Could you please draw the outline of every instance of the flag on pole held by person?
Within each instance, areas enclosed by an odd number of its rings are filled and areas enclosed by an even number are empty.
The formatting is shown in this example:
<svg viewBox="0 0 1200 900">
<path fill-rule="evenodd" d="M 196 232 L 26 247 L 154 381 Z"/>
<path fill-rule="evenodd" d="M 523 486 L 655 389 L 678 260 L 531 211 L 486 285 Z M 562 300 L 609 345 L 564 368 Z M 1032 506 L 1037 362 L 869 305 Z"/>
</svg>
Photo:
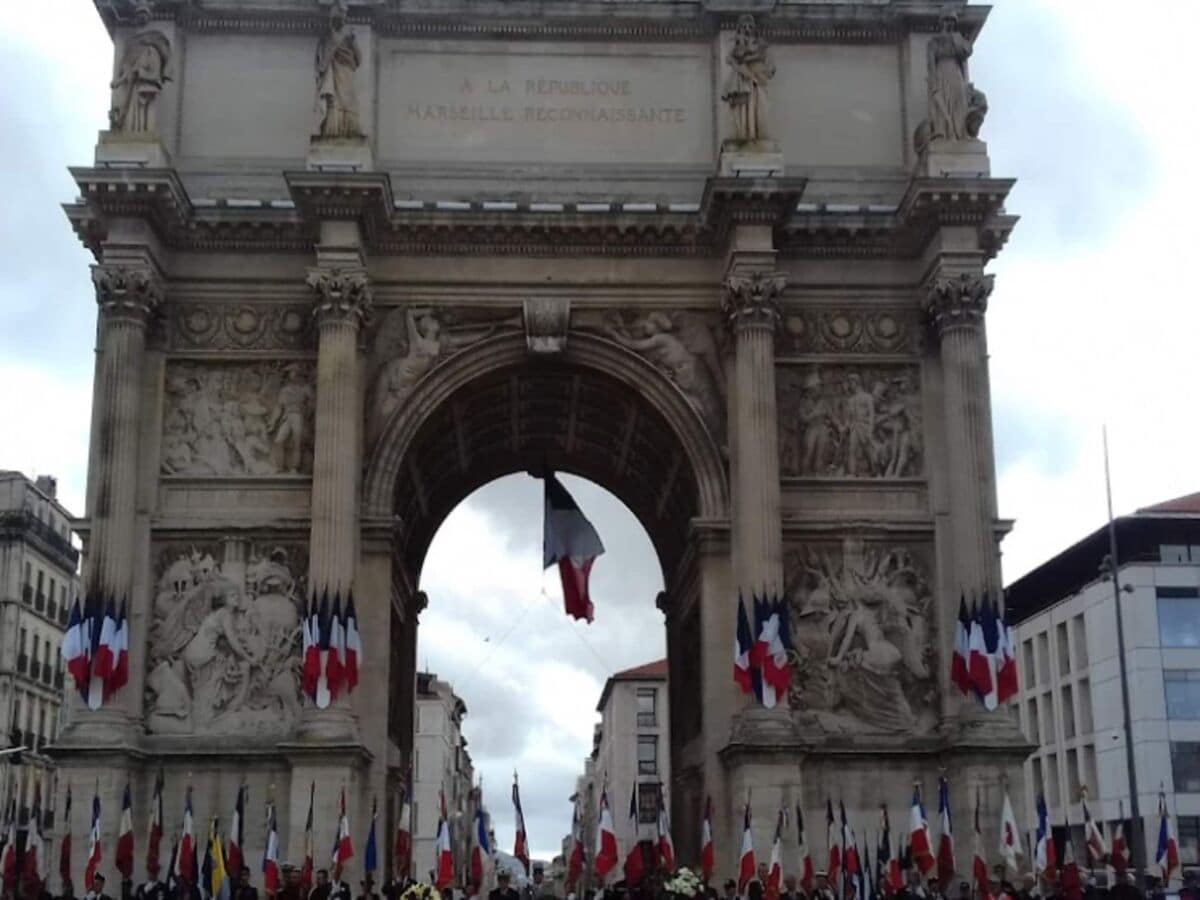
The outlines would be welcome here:
<svg viewBox="0 0 1200 900">
<path fill-rule="evenodd" d="M 65 798 L 63 820 L 64 832 L 60 842 L 59 865 L 59 875 L 66 895 L 65 884 L 72 880 L 72 842 L 71 823 L 72 791 L 71 786 L 68 782 Z"/>
<path fill-rule="evenodd" d="M 1098 824 L 1092 815 L 1087 803 L 1087 787 L 1081 789 L 1081 804 L 1084 821 L 1084 827 L 1085 843 L 1089 868 L 1094 868 L 1096 864 L 1102 862 L 1108 854 L 1108 847 Z"/>
<path fill-rule="evenodd" d="M 939 820 L 940 832 L 937 859 L 937 874 L 942 890 L 945 891 L 953 880 L 956 868 L 954 838 L 951 818 L 949 784 L 947 779 L 943 776 L 939 778 Z"/>
<path fill-rule="evenodd" d="M 192 800 L 192 786 L 188 785 L 185 792 L 185 805 L 180 836 L 173 869 L 173 873 L 180 882 L 189 885 L 195 884 L 196 880 L 196 849 Z"/>
<path fill-rule="evenodd" d="M 973 820 L 973 851 L 972 870 L 977 900 L 991 900 L 989 874 L 982 830 L 980 807 L 981 803 L 978 789 L 977 788 Z"/>
<path fill-rule="evenodd" d="M 706 882 L 711 878 L 715 868 L 715 849 L 712 824 L 713 808 L 712 797 L 706 797 L 701 837 L 701 866 L 703 877 Z"/>
<path fill-rule="evenodd" d="M 881 809 L 880 839 L 877 854 L 877 863 L 880 873 L 880 889 L 887 895 L 897 893 L 903 889 L 904 884 L 899 859 L 893 854 L 891 842 L 890 825 L 887 804 L 882 804 Z"/>
<path fill-rule="evenodd" d="M 131 797 L 131 789 L 128 782 L 124 789 L 122 800 L 122 810 L 119 825 L 119 829 L 114 858 L 115 865 L 125 881 L 131 880 L 133 871 L 134 851 L 134 840 Z"/>
<path fill-rule="evenodd" d="M 769 861 L 767 881 L 765 886 L 766 896 L 772 900 L 778 898 L 782 886 L 783 872 L 783 847 L 782 843 L 785 818 L 785 810 L 782 806 L 777 815 L 777 819 Z"/>
<path fill-rule="evenodd" d="M 673 872 L 675 868 L 675 850 L 671 830 L 670 817 L 660 791 L 658 797 L 657 824 L 657 845 L 661 868 L 667 872 Z"/>
<path fill-rule="evenodd" d="M 101 804 L 98 791 L 93 797 L 90 832 L 89 837 L 89 849 L 85 869 L 84 879 L 87 886 L 87 890 L 91 890 L 94 877 L 102 860 L 101 831 Z"/>
<path fill-rule="evenodd" d="M 238 788 L 233 811 L 225 856 L 225 862 L 230 873 L 239 875 L 244 862 L 243 848 L 244 844 L 244 827 L 247 786 L 243 783 Z"/>
<path fill-rule="evenodd" d="M 313 886 L 314 865 L 314 815 L 315 781 L 310 784 L 310 800 L 307 813 L 303 845 L 304 856 L 300 874 L 300 886 L 305 897 Z"/>
<path fill-rule="evenodd" d="M 527 834 L 520 797 L 518 778 L 515 770 L 512 791 L 512 800 L 514 808 L 515 823 L 514 846 L 513 856 L 521 862 L 527 876 L 529 874 L 530 858 Z"/>
<path fill-rule="evenodd" d="M 1015 875 L 1019 870 L 1018 857 L 1022 855 L 1022 843 L 1019 829 L 1007 788 L 1005 787 L 1003 799 L 999 849 L 1002 858 L 1007 871 Z"/>
<path fill-rule="evenodd" d="M 842 867 L 842 852 L 841 829 L 834 816 L 831 799 L 827 797 L 826 823 L 827 827 L 827 864 L 826 871 L 828 883 L 832 885 L 837 884 L 838 877 Z"/>
<path fill-rule="evenodd" d="M 607 874 L 616 866 L 618 853 L 613 819 L 607 793 L 606 785 L 602 790 L 598 811 L 596 848 L 594 864 L 594 872 L 597 878 L 602 882 Z"/>
<path fill-rule="evenodd" d="M 811 892 L 814 876 L 814 868 L 811 853 L 807 841 L 802 808 L 799 802 L 796 803 L 796 811 L 797 835 L 800 861 L 799 865 L 800 877 L 800 883 L 806 894 Z"/>
<path fill-rule="evenodd" d="M 1173 873 L 1179 869 L 1180 864 L 1178 844 L 1167 808 L 1165 793 L 1160 790 L 1159 797 L 1159 825 L 1155 861 L 1164 885 L 1170 881 Z"/>
<path fill-rule="evenodd" d="M 583 825 L 580 813 L 580 798 L 577 794 L 573 808 L 572 823 L 571 831 L 572 843 L 568 862 L 567 883 L 568 890 L 573 890 L 578 883 L 583 871 L 585 859 Z"/>
<path fill-rule="evenodd" d="M 547 473 L 544 479 L 544 539 L 543 568 L 558 565 L 561 580 L 565 611 L 569 617 L 593 622 L 594 606 L 590 596 L 589 579 L 594 560 L 604 553 L 605 549 L 596 530 L 582 512 L 574 499 L 553 473 Z"/>
<path fill-rule="evenodd" d="M 1119 877 L 1124 875 L 1129 863 L 1129 849 L 1124 834 L 1124 814 L 1123 801 L 1119 801 L 1119 816 L 1112 836 L 1109 860 L 1114 871 Z"/>
<path fill-rule="evenodd" d="M 160 868 L 160 852 L 163 829 L 163 806 L 164 772 L 160 767 L 155 779 L 147 837 L 147 844 L 145 864 L 148 876 L 153 879 L 157 879 Z"/>
<path fill-rule="evenodd" d="M 936 861 L 933 853 L 928 823 L 922 799 L 919 785 L 915 785 L 910 811 L 909 836 L 909 854 L 912 863 L 924 877 L 934 868 Z"/>
<path fill-rule="evenodd" d="M 377 802 L 373 797 L 371 816 L 364 855 L 364 873 L 373 878 L 378 869 L 378 854 L 376 836 L 377 808 Z"/>
<path fill-rule="evenodd" d="M 487 816 L 482 803 L 482 796 L 481 792 L 476 792 L 477 800 L 475 815 L 473 844 L 470 863 L 471 883 L 477 891 L 482 888 L 484 879 L 485 867 L 491 856 L 491 847 L 487 824 Z"/>
<path fill-rule="evenodd" d="M 274 896 L 279 890 L 281 886 L 281 876 L 279 858 L 279 841 L 278 826 L 275 806 L 273 802 L 268 804 L 267 819 L 267 829 L 262 867 L 264 889 L 268 896 Z"/>
<path fill-rule="evenodd" d="M 638 814 L 638 785 L 635 781 L 632 789 L 629 810 L 629 828 L 633 838 L 624 862 L 623 869 L 626 887 L 632 888 L 640 884 L 644 871 L 642 850 L 638 836 L 639 825 Z"/>
<path fill-rule="evenodd" d="M 42 831 L 41 782 L 34 784 L 34 790 L 27 828 L 22 880 L 24 897 L 39 897 L 42 891 L 46 848 Z"/>
<path fill-rule="evenodd" d="M 340 812 L 331 855 L 331 863 L 333 871 L 333 879 L 339 880 L 345 865 L 354 854 L 348 818 L 346 810 L 345 788 L 340 791 Z"/>
<path fill-rule="evenodd" d="M 435 885 L 440 892 L 453 885 L 454 881 L 454 869 L 451 837 L 444 794 L 442 794 L 440 800 L 440 814 L 435 848 L 436 854 Z"/>
<path fill-rule="evenodd" d="M 401 787 L 401 792 L 393 851 L 396 877 L 405 878 L 409 873 L 412 847 L 411 828 L 412 808 L 411 804 L 412 788 L 412 774 L 410 766 L 406 774 L 405 782 Z"/>
<path fill-rule="evenodd" d="M 1035 833 L 1034 863 L 1035 871 L 1038 876 L 1048 881 L 1054 881 L 1057 877 L 1057 865 L 1056 850 L 1053 840 L 1044 796 L 1039 792 L 1036 802 L 1037 819 Z"/>
<path fill-rule="evenodd" d="M 751 824 L 751 811 L 749 801 L 744 808 L 743 828 L 739 856 L 739 875 L 738 880 L 739 890 L 743 890 L 756 873 L 756 863 Z"/>
</svg>

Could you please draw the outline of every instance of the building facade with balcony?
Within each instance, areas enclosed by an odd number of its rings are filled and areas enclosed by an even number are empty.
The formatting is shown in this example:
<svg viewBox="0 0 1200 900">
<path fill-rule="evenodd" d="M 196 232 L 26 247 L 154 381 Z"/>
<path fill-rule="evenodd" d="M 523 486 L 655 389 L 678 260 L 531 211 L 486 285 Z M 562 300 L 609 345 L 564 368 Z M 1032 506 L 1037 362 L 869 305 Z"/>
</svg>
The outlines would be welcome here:
<svg viewBox="0 0 1200 900">
<path fill-rule="evenodd" d="M 43 784 L 43 807 L 48 813 L 47 828 L 53 823 L 50 761 L 42 750 L 56 738 L 66 675 L 59 650 L 70 607 L 79 589 L 79 552 L 72 543 L 71 514 L 57 501 L 55 480 L 45 475 L 32 481 L 19 472 L 0 471 L 0 725 L 0 747 L 16 742 L 30 748 L 23 767 L 3 766 L 0 789 L 4 798 L 16 796 L 21 824 L 26 822 L 36 784 Z"/>
<path fill-rule="evenodd" d="M 1069 821 L 1075 848 L 1083 847 L 1081 793 L 1085 786 L 1092 815 L 1104 821 L 1107 836 L 1121 819 L 1127 835 L 1132 835 L 1114 590 L 1102 567 L 1110 549 L 1106 525 L 1008 586 L 1007 607 L 1015 627 L 1021 690 L 1011 709 L 1026 737 L 1038 748 L 1025 764 L 1026 809 L 1032 810 L 1036 792 L 1043 791 L 1058 838 Z M 1145 858 L 1153 869 L 1158 823 L 1158 791 L 1162 785 L 1169 815 L 1175 816 L 1183 864 L 1200 865 L 1200 493 L 1150 507 L 1116 520 L 1118 569 L 1135 761 Z"/>
<path fill-rule="evenodd" d="M 656 826 L 659 801 L 670 809 L 670 758 L 667 660 L 663 659 L 615 673 L 607 679 L 597 705 L 600 720 L 595 730 L 592 755 L 585 763 L 584 773 L 578 778 L 572 802 L 578 797 L 584 821 L 586 845 L 590 855 L 593 849 L 600 794 L 606 784 L 620 853 L 623 859 L 635 839 L 646 846 L 647 855 L 657 835 Z M 623 876 L 619 865 L 609 876 L 610 881 L 620 880 Z M 637 814 L 631 818 L 631 805 Z"/>
<path fill-rule="evenodd" d="M 470 836 L 474 809 L 472 805 L 473 765 L 462 730 L 462 723 L 468 709 L 450 684 L 437 678 L 435 673 L 417 672 L 413 766 L 413 876 L 425 881 L 436 867 L 436 843 L 441 797 L 444 796 L 450 825 L 456 873 L 467 873 L 469 864 Z"/>
</svg>

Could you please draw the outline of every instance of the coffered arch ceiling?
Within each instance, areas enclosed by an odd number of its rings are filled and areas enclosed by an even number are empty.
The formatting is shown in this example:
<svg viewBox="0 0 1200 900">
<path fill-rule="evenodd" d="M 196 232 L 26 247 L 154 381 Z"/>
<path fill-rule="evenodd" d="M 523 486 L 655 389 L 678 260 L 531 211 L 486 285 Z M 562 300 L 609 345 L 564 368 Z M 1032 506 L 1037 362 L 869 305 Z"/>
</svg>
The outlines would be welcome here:
<svg viewBox="0 0 1200 900">
<path fill-rule="evenodd" d="M 725 495 L 723 466 L 711 440 L 705 449 L 708 473 L 696 469 L 695 449 L 668 419 L 683 414 L 699 421 L 680 395 L 665 411 L 654 401 L 675 388 L 656 370 L 608 370 L 573 357 L 551 359 L 506 353 L 508 360 L 460 383 L 427 408 L 403 449 L 384 447 L 376 451 L 368 477 L 367 494 L 381 465 L 395 466 L 391 498 L 397 523 L 396 548 L 412 579 L 417 579 L 429 545 L 442 522 L 458 503 L 479 487 L 501 476 L 524 471 L 540 474 L 548 469 L 580 475 L 606 488 L 624 502 L 639 519 L 656 548 L 665 582 L 669 584 L 686 547 L 693 518 L 711 517 L 714 493 L 721 504 Z M 414 396 L 400 414 L 417 415 L 422 403 Z M 659 378 L 658 396 L 638 379 Z M 714 462 L 719 468 L 715 493 L 712 483 Z"/>
</svg>

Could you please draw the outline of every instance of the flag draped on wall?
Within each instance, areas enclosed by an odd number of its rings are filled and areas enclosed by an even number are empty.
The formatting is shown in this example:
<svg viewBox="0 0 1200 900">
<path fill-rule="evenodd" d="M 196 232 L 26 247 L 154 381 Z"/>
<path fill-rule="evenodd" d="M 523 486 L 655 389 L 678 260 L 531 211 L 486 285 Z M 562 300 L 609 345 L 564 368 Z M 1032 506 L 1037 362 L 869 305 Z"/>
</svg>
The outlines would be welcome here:
<svg viewBox="0 0 1200 900">
<path fill-rule="evenodd" d="M 981 602 L 972 605 L 969 610 L 965 598 L 960 598 L 959 612 L 955 627 L 950 679 L 962 695 L 975 697 L 986 710 L 993 711 L 1014 697 L 1019 690 L 1014 633 L 1012 627 L 1002 620 L 999 609 L 985 592 Z"/>
<path fill-rule="evenodd" d="M 301 683 L 302 691 L 315 706 L 325 709 L 342 694 L 343 689 L 348 695 L 356 688 L 364 661 L 362 641 L 352 591 L 348 592 L 344 606 L 340 589 L 336 591 L 331 602 L 328 589 L 321 591 L 319 600 L 315 589 L 310 596 L 302 626 L 302 652 Z"/>
<path fill-rule="evenodd" d="M 756 700 L 766 708 L 773 708 L 781 702 L 785 702 L 791 679 L 791 652 L 793 648 L 786 600 L 778 597 L 769 597 L 753 594 L 752 601 L 754 616 L 753 631 L 741 594 L 738 599 L 734 651 L 734 679 L 744 693 L 753 693 Z"/>
<path fill-rule="evenodd" d="M 543 561 L 544 569 L 554 565 L 558 566 L 561 579 L 565 612 L 572 618 L 585 620 L 590 623 L 594 620 L 594 607 L 589 590 L 590 572 L 596 558 L 604 553 L 605 549 L 595 529 L 579 508 L 574 499 L 553 473 L 548 473 L 544 480 L 544 544 Z"/>
<path fill-rule="evenodd" d="M 127 607 L 123 600 L 118 607 L 113 597 L 103 598 L 93 595 L 87 598 L 82 607 L 77 597 L 72 604 L 67 627 L 60 644 L 60 653 L 73 685 L 90 709 L 98 710 L 128 683 L 129 665 Z"/>
</svg>

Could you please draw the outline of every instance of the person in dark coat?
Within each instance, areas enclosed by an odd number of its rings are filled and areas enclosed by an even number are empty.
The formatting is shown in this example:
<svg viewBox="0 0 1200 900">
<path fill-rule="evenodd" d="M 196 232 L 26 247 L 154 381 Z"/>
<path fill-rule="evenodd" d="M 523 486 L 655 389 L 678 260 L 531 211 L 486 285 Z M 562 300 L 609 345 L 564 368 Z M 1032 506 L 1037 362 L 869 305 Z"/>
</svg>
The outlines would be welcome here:
<svg viewBox="0 0 1200 900">
<path fill-rule="evenodd" d="M 499 869 L 496 874 L 497 886 L 489 892 L 488 900 L 520 900 L 518 892 L 510 885 L 510 873 L 504 869 Z"/>
</svg>

